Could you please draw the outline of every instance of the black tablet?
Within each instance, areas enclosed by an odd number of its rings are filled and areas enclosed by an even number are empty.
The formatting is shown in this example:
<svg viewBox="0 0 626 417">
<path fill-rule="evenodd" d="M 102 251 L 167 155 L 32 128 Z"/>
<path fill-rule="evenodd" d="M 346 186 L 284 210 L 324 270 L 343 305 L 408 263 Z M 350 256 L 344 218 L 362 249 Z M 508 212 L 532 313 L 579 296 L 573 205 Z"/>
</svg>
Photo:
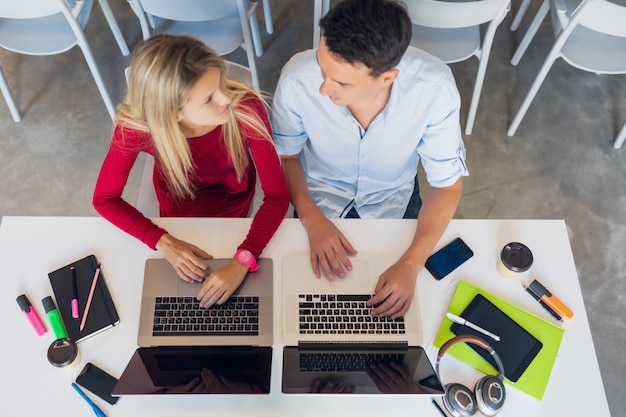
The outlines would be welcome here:
<svg viewBox="0 0 626 417">
<path fill-rule="evenodd" d="M 541 342 L 481 294 L 477 294 L 460 316 L 473 323 L 499 336 L 500 342 L 488 337 L 466 326 L 454 323 L 451 327 L 451 331 L 457 335 L 468 334 L 479 336 L 487 341 L 494 349 L 500 357 L 503 363 L 505 376 L 512 382 L 516 382 L 539 352 L 543 346 Z M 489 353 L 481 348 L 472 344 L 467 344 L 496 368 L 496 364 Z"/>
</svg>

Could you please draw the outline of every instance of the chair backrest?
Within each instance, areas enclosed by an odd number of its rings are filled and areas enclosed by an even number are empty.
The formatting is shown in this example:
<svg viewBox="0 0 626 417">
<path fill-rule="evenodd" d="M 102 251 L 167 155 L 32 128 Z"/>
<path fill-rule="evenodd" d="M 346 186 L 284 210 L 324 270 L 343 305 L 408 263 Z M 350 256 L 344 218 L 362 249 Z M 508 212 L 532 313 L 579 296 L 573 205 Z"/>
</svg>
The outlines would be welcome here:
<svg viewBox="0 0 626 417">
<path fill-rule="evenodd" d="M 151 15 L 169 20 L 182 21 L 206 21 L 219 19 L 238 14 L 238 10 L 236 0 L 170 0 L 139 0 L 145 12 Z"/>
<path fill-rule="evenodd" d="M 76 18 L 85 0 L 0 0 L 0 18 L 15 19 L 28 19 L 39 18 L 53 15 L 67 10 L 71 11 L 72 15 Z"/>
<path fill-rule="evenodd" d="M 405 0 L 412 23 L 420 26 L 446 29 L 467 27 L 479 25 L 493 20 L 500 14 L 504 16 L 509 6 L 510 0 L 482 0 L 460 1 L 418 0 Z"/>
<path fill-rule="evenodd" d="M 571 23 L 577 23 L 597 32 L 620 37 L 626 37 L 626 5 L 622 5 L 605 0 L 584 0 L 574 12 L 571 18 Z"/>
</svg>

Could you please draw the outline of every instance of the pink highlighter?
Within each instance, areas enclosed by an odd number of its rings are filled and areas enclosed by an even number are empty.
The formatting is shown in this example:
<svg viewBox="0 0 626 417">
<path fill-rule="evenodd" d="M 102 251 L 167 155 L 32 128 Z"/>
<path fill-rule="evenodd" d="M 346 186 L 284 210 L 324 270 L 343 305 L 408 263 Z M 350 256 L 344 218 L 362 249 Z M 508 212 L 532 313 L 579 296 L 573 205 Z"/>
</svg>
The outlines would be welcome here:
<svg viewBox="0 0 626 417">
<path fill-rule="evenodd" d="M 77 293 L 77 283 L 76 270 L 74 266 L 73 266 L 69 269 L 71 269 L 72 277 L 73 297 L 71 301 L 71 305 L 72 317 L 75 318 L 79 318 L 78 296 Z"/>
<path fill-rule="evenodd" d="M 21 294 L 16 300 L 18 304 L 33 327 L 39 336 L 41 336 L 47 332 L 46 328 L 39 316 L 29 300 L 25 294 Z"/>
</svg>

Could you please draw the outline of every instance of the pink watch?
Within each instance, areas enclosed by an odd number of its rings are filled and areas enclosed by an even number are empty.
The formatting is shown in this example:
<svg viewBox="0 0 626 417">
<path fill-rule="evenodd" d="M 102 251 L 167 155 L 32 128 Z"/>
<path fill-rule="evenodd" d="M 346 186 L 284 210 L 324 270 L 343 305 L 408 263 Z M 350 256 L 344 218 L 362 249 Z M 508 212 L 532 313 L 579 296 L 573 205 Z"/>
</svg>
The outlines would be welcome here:
<svg viewBox="0 0 626 417">
<path fill-rule="evenodd" d="M 235 259 L 240 263 L 244 265 L 249 267 L 249 271 L 252 272 L 256 271 L 259 267 L 254 256 L 247 250 L 242 249 L 238 249 L 234 255 L 234 259 Z"/>
</svg>

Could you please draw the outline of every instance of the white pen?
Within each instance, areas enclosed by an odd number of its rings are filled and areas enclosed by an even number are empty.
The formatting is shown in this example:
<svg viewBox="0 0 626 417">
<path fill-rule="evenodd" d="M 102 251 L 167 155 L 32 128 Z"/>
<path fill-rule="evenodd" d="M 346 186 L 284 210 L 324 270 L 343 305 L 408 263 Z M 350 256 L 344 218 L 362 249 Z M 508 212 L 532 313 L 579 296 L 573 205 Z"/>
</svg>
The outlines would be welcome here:
<svg viewBox="0 0 626 417">
<path fill-rule="evenodd" d="M 476 331 L 492 338 L 497 341 L 500 341 L 500 337 L 465 319 L 449 312 L 446 313 L 447 317 L 454 322 L 459 324 L 464 325 Z"/>
</svg>

